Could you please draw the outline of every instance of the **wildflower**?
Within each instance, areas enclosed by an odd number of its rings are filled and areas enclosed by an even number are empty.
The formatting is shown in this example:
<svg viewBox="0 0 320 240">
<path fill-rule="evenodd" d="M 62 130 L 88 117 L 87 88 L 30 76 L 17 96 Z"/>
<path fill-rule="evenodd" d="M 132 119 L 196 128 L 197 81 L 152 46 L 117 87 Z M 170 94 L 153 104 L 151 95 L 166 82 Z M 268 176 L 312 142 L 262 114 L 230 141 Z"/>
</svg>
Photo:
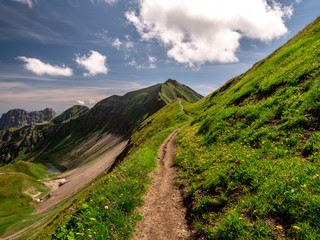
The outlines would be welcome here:
<svg viewBox="0 0 320 240">
<path fill-rule="evenodd" d="M 107 206 L 105 206 L 105 208 L 107 211 L 109 207 Z"/>
<path fill-rule="evenodd" d="M 72 205 L 68 210 L 71 211 L 75 210 L 74 209 Z"/>
<path fill-rule="evenodd" d="M 241 217 L 239 217 L 239 220 L 244 219 Z"/>
<path fill-rule="evenodd" d="M 293 228 L 297 230 L 300 230 L 300 227 L 294 225 Z"/>
<path fill-rule="evenodd" d="M 284 228 L 281 226 L 276 226 L 276 228 L 281 230 L 282 229 Z"/>
<path fill-rule="evenodd" d="M 95 221 L 97 220 L 94 218 L 90 218 L 90 220 Z"/>
</svg>

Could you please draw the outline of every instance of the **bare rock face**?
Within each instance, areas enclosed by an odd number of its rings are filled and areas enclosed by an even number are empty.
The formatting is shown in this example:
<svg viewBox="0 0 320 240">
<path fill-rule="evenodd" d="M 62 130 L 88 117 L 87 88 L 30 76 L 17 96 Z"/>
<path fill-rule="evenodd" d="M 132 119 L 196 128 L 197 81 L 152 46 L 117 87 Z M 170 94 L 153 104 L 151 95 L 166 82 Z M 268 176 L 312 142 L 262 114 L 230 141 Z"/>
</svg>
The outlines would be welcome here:
<svg viewBox="0 0 320 240">
<path fill-rule="evenodd" d="M 30 125 L 37 124 L 49 121 L 56 117 L 57 116 L 56 112 L 52 109 L 50 108 L 46 108 L 46 109 L 39 111 L 27 112 L 26 110 L 20 109 L 15 109 L 11 110 L 6 113 L 4 113 L 0 119 L 0 130 L 3 130 L 11 128 L 19 128 Z"/>
</svg>

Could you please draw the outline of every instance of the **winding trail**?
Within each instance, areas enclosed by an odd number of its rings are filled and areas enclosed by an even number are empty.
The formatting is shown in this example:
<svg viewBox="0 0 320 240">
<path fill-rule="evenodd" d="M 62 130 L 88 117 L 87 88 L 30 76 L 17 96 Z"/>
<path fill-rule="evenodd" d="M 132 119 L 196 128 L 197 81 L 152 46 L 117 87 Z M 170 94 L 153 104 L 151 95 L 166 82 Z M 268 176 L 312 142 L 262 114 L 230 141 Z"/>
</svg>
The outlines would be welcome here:
<svg viewBox="0 0 320 240">
<path fill-rule="evenodd" d="M 141 207 L 140 211 L 144 217 L 142 221 L 138 224 L 134 238 L 137 240 L 181 240 L 194 239 L 191 235 L 185 216 L 186 216 L 186 210 L 183 205 L 183 200 L 179 190 L 174 182 L 177 175 L 173 165 L 173 161 L 176 151 L 175 138 L 179 130 L 176 130 L 167 138 L 161 146 L 158 153 L 158 167 L 159 171 L 151 174 L 155 177 L 153 180 L 148 191 L 145 196 L 145 205 Z"/>
<path fill-rule="evenodd" d="M 185 115 L 188 117 L 192 117 L 188 115 L 185 111 L 180 98 L 179 99 L 179 104 L 181 107 L 182 111 L 184 114 Z"/>
</svg>

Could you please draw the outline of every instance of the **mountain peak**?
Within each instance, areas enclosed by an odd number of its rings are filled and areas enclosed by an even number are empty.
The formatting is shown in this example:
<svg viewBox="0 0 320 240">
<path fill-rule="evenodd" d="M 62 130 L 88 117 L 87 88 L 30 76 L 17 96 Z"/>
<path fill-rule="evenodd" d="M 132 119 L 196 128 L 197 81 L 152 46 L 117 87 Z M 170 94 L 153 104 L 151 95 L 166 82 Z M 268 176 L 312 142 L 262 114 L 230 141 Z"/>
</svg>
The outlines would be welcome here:
<svg viewBox="0 0 320 240">
<path fill-rule="evenodd" d="M 45 109 L 40 111 L 36 111 L 28 112 L 26 110 L 22 109 L 14 109 L 10 110 L 6 113 L 4 113 L 0 119 L 0 129 L 19 128 L 30 125 L 37 124 L 49 121 L 56 117 L 57 115 L 55 111 L 51 108 L 47 108 Z"/>
<path fill-rule="evenodd" d="M 176 83 L 181 84 L 179 82 L 174 79 L 168 79 L 165 83 L 165 84 L 169 83 L 178 84 Z"/>
</svg>

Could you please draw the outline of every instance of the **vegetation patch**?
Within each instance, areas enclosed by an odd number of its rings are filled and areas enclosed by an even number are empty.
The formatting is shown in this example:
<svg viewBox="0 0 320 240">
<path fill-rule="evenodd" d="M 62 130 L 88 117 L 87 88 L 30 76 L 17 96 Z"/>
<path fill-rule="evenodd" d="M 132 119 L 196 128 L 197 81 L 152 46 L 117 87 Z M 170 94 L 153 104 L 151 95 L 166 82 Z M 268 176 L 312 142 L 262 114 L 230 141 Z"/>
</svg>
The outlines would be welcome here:
<svg viewBox="0 0 320 240">
<path fill-rule="evenodd" d="M 186 107 L 188 112 L 195 117 L 178 135 L 178 150 L 175 162 L 180 170 L 178 182 L 184 190 L 188 200 L 189 216 L 194 228 L 209 239 L 273 239 L 277 238 L 300 239 L 316 239 L 320 236 L 319 208 L 320 180 L 319 150 L 320 130 L 319 126 L 320 66 L 319 60 L 320 40 L 314 33 L 320 30 L 320 18 L 319 18 L 285 45 L 235 80 L 231 81 L 219 90 L 197 103 Z"/>
</svg>

